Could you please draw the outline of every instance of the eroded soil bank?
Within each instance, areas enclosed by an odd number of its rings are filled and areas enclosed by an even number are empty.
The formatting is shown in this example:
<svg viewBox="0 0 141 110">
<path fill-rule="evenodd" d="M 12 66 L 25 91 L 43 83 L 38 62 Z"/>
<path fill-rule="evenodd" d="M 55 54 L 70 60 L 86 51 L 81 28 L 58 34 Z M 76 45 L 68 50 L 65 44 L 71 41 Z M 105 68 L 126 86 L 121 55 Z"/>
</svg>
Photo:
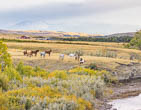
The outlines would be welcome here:
<svg viewBox="0 0 141 110">
<path fill-rule="evenodd" d="M 141 98 L 141 93 L 140 95 L 127 98 L 114 100 L 108 104 L 112 104 L 112 109 L 110 110 L 116 110 L 114 109 L 119 110 L 141 110 L 141 100 L 140 102 Z"/>
<path fill-rule="evenodd" d="M 110 95 L 107 96 L 109 97 L 106 97 L 101 100 L 101 104 L 99 104 L 100 106 L 96 108 L 99 110 L 110 110 L 112 107 L 112 105 L 108 103 L 114 100 L 119 99 L 129 98 L 135 96 L 135 97 L 140 95 L 141 93 L 141 65 L 140 63 L 135 64 L 133 63 L 127 65 L 123 65 L 121 64 L 118 68 L 117 66 L 116 71 L 119 77 L 118 77 L 120 81 L 122 78 L 122 84 L 121 82 L 113 85 L 107 88 L 110 89 L 114 92 Z M 135 73 L 134 74 L 133 78 L 130 79 L 130 77 L 131 73 Z M 116 110 L 115 108 L 114 110 Z M 136 78 L 137 77 L 139 78 Z"/>
<path fill-rule="evenodd" d="M 99 110 L 109 110 L 113 107 L 112 106 L 111 104 L 107 104 L 110 102 L 117 99 L 129 98 L 134 96 L 138 96 L 141 92 L 141 80 L 135 80 L 137 81 L 132 81 L 128 83 L 122 83 L 115 85 L 111 87 L 108 88 L 111 89 L 112 89 L 113 93 L 107 97 L 103 98 L 100 103 L 98 107 L 96 108 Z"/>
</svg>

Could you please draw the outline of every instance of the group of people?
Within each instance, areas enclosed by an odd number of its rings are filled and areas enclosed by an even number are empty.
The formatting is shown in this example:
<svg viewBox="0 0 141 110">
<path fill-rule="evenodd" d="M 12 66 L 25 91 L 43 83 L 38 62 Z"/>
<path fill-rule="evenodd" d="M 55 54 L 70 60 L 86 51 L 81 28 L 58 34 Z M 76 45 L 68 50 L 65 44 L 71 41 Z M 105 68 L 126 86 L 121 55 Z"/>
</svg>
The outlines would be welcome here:
<svg viewBox="0 0 141 110">
<path fill-rule="evenodd" d="M 37 55 L 39 51 L 40 50 L 32 50 L 28 52 L 26 49 L 23 53 L 25 57 L 26 56 L 32 57 L 33 55 L 37 56 Z M 81 59 L 79 54 L 69 54 L 69 57 L 74 57 L 76 61 L 77 60 L 81 63 L 79 64 L 83 64 L 85 61 L 82 57 Z M 51 49 L 49 50 L 45 50 L 47 51 L 40 52 L 40 56 L 44 58 L 45 58 L 45 57 L 47 53 L 50 57 L 52 50 Z M 65 55 L 64 54 L 60 54 L 59 57 L 60 60 L 64 60 Z"/>
</svg>

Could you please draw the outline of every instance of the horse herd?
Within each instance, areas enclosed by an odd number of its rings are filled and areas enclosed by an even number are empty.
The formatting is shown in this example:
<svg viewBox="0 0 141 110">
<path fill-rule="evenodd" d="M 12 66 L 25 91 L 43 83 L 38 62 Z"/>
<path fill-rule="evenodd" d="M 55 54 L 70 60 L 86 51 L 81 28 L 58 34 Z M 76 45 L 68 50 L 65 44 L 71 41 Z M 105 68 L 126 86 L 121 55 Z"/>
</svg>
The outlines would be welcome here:
<svg viewBox="0 0 141 110">
<path fill-rule="evenodd" d="M 23 53 L 25 57 L 26 56 L 32 57 L 33 55 L 37 56 L 37 55 L 39 51 L 40 50 L 31 50 L 29 53 L 26 49 Z M 49 50 L 45 50 L 47 51 L 40 52 L 40 56 L 43 57 L 45 57 L 47 53 L 50 57 L 50 55 L 52 51 L 51 49 Z"/>
<path fill-rule="evenodd" d="M 26 50 L 24 51 L 23 52 L 24 56 L 27 56 L 32 57 L 33 55 L 36 56 L 37 56 L 37 55 L 40 50 L 31 50 L 30 52 Z M 83 58 L 80 58 L 80 54 L 72 53 L 67 56 L 72 57 L 74 57 L 75 60 L 80 61 L 80 64 L 83 64 L 85 62 Z M 44 58 L 45 58 L 45 57 L 47 53 L 50 57 L 52 51 L 51 48 L 50 50 L 46 50 L 42 52 L 40 52 L 40 56 Z M 64 60 L 65 54 L 60 54 L 59 56 L 59 60 Z"/>
</svg>

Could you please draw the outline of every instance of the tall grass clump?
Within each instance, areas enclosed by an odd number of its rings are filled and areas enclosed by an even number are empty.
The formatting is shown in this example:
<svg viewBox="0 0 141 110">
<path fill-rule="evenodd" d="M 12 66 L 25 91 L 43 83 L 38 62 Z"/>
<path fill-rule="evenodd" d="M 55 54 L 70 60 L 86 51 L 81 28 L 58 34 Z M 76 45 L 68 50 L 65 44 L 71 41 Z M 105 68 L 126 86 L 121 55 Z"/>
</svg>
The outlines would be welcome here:
<svg viewBox="0 0 141 110">
<path fill-rule="evenodd" d="M 116 58 L 117 56 L 117 52 L 112 50 L 104 49 L 100 49 L 102 50 L 98 50 L 94 53 L 89 54 L 92 56 L 105 57 Z"/>
</svg>

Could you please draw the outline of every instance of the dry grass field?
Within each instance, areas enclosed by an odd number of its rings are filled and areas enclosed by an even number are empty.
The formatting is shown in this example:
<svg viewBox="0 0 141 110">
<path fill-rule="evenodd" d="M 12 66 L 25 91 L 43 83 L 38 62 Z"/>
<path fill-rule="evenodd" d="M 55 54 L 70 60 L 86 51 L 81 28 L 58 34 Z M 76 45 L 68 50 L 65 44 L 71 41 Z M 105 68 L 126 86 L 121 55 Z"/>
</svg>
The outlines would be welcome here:
<svg viewBox="0 0 141 110">
<path fill-rule="evenodd" d="M 2 89 L 6 89 L 0 96 L 0 101 L 4 103 L 4 107 L 11 108 L 14 110 L 18 109 L 23 110 L 29 108 L 38 110 L 43 108 L 58 110 L 66 109 L 67 110 L 99 110 L 96 108 L 99 108 L 103 102 L 101 99 L 110 96 L 113 92 L 109 85 L 113 85 L 112 82 L 115 83 L 120 79 L 125 79 L 129 78 L 131 72 L 135 71 L 135 75 L 140 75 L 140 71 L 141 63 L 139 63 L 141 58 L 139 50 L 130 49 L 126 49 L 122 43 L 117 43 L 85 42 L 67 42 L 59 41 L 37 42 L 33 42 L 15 41 L 11 40 L 11 41 L 4 42 L 8 47 L 8 51 L 12 57 L 13 61 L 13 64 L 18 66 L 7 66 L 4 71 L 0 78 L 3 82 L 4 79 L 7 89 L 4 85 Z M 38 52 L 37 57 L 33 56 L 31 57 L 23 55 L 23 51 L 27 50 L 29 52 L 32 50 L 39 50 L 42 52 L 49 49 L 52 49 L 51 57 L 47 54 L 43 59 Z M 85 59 L 84 64 L 79 64 L 81 63 L 68 55 L 71 53 L 77 53 L 78 51 L 81 55 L 80 57 Z M 60 60 L 59 57 L 60 54 L 64 54 L 64 60 Z M 98 66 L 98 70 L 91 70 Z M 93 67 L 91 68 L 84 68 L 82 67 Z M 3 75 L 8 76 L 3 78 Z M 58 71 L 62 69 L 64 71 Z M 19 63 L 21 61 L 24 63 Z M 15 99 L 20 101 L 15 101 Z M 114 73 L 115 75 L 111 74 Z M 27 105 L 30 104 L 30 106 Z"/>
<path fill-rule="evenodd" d="M 102 68 L 113 70 L 120 65 L 117 63 L 128 64 L 131 62 L 139 62 L 141 53 L 139 50 L 129 49 L 124 48 L 123 43 L 113 43 L 93 42 L 68 42 L 58 41 L 60 42 L 53 41 L 49 41 L 45 43 L 29 43 L 7 42 L 6 43 L 9 49 L 9 52 L 12 56 L 14 62 L 16 65 L 19 61 L 23 61 L 26 64 L 34 66 L 39 66 L 49 71 L 66 69 L 65 70 L 78 66 L 83 66 L 83 67 L 87 66 L 92 63 L 94 63 L 98 66 Z M 53 51 L 50 57 L 47 54 L 45 58 L 41 58 L 39 52 L 36 58 L 34 55 L 33 57 L 28 57 L 23 55 L 23 51 L 26 50 L 30 51 L 31 50 L 35 50 L 39 48 L 40 52 L 45 50 L 52 49 Z M 73 53 L 78 50 L 80 51 L 84 54 L 81 57 L 85 59 L 86 62 L 82 65 L 79 64 L 79 62 L 74 60 L 75 59 L 68 56 L 69 53 Z M 59 55 L 63 53 L 64 55 L 65 53 L 65 57 L 63 61 L 60 61 L 59 59 Z M 132 55 L 138 58 L 135 59 L 133 60 L 130 60 L 131 55 Z"/>
</svg>

